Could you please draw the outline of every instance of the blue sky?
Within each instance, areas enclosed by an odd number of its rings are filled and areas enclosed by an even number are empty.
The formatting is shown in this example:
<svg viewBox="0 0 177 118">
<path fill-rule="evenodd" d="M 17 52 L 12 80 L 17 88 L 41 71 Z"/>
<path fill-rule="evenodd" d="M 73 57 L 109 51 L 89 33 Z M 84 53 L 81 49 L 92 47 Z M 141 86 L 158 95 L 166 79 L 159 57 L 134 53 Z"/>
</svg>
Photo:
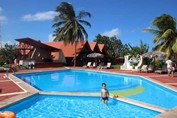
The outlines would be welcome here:
<svg viewBox="0 0 177 118">
<path fill-rule="evenodd" d="M 91 28 L 85 27 L 89 35 L 88 39 L 90 42 L 94 40 L 96 35 L 99 34 L 110 36 L 116 35 L 117 37 L 121 39 L 124 44 L 129 43 L 132 45 L 139 45 L 141 39 L 145 43 L 149 44 L 150 48 L 154 47 L 153 46 L 153 34 L 143 31 L 143 29 L 149 27 L 153 27 L 151 24 L 154 19 L 159 16 L 165 13 L 169 14 L 177 19 L 177 0 L 67 0 L 66 2 L 72 3 L 74 7 L 76 12 L 83 10 L 90 12 L 93 16 L 90 18 L 85 18 L 90 22 L 92 26 Z M 54 30 L 52 27 L 53 22 L 52 19 L 56 14 L 54 11 L 57 6 L 63 1 L 61 0 L 0 0 L 0 10 L 1 32 L 1 39 L 3 43 L 14 43 L 16 38 L 28 37 L 46 42 L 52 39 L 52 35 Z"/>
</svg>

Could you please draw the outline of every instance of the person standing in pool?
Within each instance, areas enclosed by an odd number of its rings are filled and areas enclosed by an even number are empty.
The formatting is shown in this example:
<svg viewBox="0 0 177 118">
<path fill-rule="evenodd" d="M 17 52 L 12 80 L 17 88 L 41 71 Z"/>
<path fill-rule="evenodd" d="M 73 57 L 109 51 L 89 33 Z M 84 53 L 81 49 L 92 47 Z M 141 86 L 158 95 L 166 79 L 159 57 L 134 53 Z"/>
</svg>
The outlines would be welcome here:
<svg viewBox="0 0 177 118">
<path fill-rule="evenodd" d="M 109 92 L 106 87 L 106 83 L 102 83 L 101 96 L 101 101 L 102 101 L 107 104 L 109 96 Z"/>
</svg>

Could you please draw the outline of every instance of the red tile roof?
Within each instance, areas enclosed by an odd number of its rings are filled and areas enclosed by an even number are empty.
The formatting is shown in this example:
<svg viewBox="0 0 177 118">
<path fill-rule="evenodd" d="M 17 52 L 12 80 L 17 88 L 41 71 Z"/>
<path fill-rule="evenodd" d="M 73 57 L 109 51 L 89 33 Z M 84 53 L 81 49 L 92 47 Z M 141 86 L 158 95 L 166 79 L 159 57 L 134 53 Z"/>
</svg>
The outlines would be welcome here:
<svg viewBox="0 0 177 118">
<path fill-rule="evenodd" d="M 58 42 L 45 42 L 45 44 L 59 49 L 62 49 L 63 43 L 62 41 Z"/>
<path fill-rule="evenodd" d="M 74 57 L 74 43 L 68 43 L 66 44 L 62 41 L 58 42 L 48 42 L 44 43 L 46 44 L 53 47 L 57 48 L 62 49 L 63 52 L 65 57 Z M 86 40 L 82 41 L 79 41 L 76 46 L 76 56 L 78 56 L 81 51 L 86 43 L 88 43 L 88 41 Z"/>
<path fill-rule="evenodd" d="M 103 49 L 105 45 L 103 44 L 98 44 L 98 46 L 101 52 L 103 52 Z"/>
<path fill-rule="evenodd" d="M 36 40 L 26 37 L 28 38 L 24 38 L 14 39 L 17 41 L 21 42 L 25 44 L 31 45 L 31 46 L 44 48 L 50 50 L 58 50 L 59 48 L 52 47 L 43 43 L 40 42 L 40 40 Z M 20 47 L 19 48 L 20 50 Z"/>
<path fill-rule="evenodd" d="M 96 47 L 97 42 L 90 42 L 89 44 L 92 51 L 94 51 L 95 45 Z"/>
</svg>

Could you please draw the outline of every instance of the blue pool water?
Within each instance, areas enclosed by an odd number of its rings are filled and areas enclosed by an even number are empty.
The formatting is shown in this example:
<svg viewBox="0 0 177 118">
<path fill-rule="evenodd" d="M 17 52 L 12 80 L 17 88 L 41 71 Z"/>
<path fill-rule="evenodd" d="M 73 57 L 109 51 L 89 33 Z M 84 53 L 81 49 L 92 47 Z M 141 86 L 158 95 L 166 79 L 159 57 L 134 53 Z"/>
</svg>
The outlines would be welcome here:
<svg viewBox="0 0 177 118">
<path fill-rule="evenodd" d="M 36 73 L 20 74 L 16 74 L 16 76 L 35 87 L 43 91 L 54 91 L 81 92 L 99 92 L 101 88 L 101 83 L 105 82 L 109 91 L 120 90 L 124 90 L 136 88 L 142 86 L 146 89 L 144 91 L 138 94 L 126 97 L 137 100 L 151 104 L 166 108 L 172 108 L 176 106 L 177 106 L 177 92 L 173 91 L 161 86 L 144 79 L 144 78 L 137 76 L 123 75 L 106 73 L 81 70 L 58 70 L 60 71 L 40 72 Z"/>
<path fill-rule="evenodd" d="M 114 74 L 110 74 L 97 72 L 80 70 L 58 70 L 60 71 L 41 72 L 32 73 L 26 74 L 16 74 L 17 77 L 37 88 L 40 90 L 45 91 L 53 91 L 72 92 L 99 92 L 101 89 L 101 83 L 105 82 L 110 91 L 114 90 L 118 90 L 127 89 L 133 88 L 141 86 L 141 84 L 142 80 L 138 79 L 133 79 L 136 77 L 118 75 Z"/>
<path fill-rule="evenodd" d="M 111 118 L 141 118 L 151 118 L 159 114 L 159 112 L 154 111 L 122 102 L 119 101 L 114 99 L 110 99 L 107 107 L 103 102 L 100 102 L 100 97 L 90 97 L 60 96 L 39 95 L 34 95 L 36 96 L 31 97 L 28 99 L 22 101 L 17 104 L 1 109 L 1 111 L 9 110 L 14 112 L 17 114 L 17 118 Z"/>
</svg>

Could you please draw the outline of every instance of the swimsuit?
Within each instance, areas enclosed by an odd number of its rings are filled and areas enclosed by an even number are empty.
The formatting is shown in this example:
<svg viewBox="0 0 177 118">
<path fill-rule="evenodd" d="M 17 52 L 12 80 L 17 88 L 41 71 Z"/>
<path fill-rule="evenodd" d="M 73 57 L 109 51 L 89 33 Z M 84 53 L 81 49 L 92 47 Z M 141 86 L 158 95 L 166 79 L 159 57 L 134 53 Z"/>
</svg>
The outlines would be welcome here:
<svg viewBox="0 0 177 118">
<path fill-rule="evenodd" d="M 108 97 L 102 97 L 102 100 L 105 100 L 103 101 L 107 100 L 108 102 Z"/>
</svg>

